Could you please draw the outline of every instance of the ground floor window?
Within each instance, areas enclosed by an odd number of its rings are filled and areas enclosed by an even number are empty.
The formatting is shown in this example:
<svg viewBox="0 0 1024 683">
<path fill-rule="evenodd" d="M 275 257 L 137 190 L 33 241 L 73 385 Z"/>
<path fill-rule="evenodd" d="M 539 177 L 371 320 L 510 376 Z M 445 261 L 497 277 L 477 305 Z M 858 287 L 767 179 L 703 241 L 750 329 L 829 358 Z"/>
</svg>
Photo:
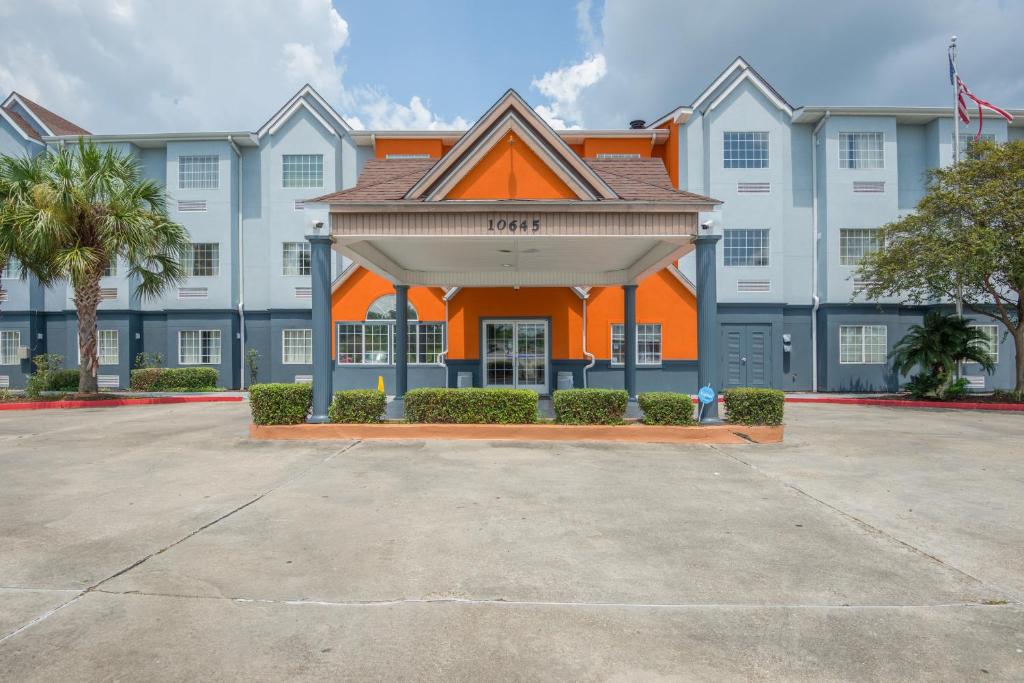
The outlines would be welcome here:
<svg viewBox="0 0 1024 683">
<path fill-rule="evenodd" d="M 97 352 L 99 365 L 117 365 L 119 360 L 119 343 L 118 332 L 115 330 L 99 330 L 97 333 Z"/>
<path fill-rule="evenodd" d="M 20 360 L 18 356 L 18 349 L 20 346 L 20 331 L 16 330 L 2 330 L 0 333 L 0 365 L 16 365 L 20 364 Z"/>
<path fill-rule="evenodd" d="M 637 332 L 637 340 L 636 361 L 637 365 L 656 365 L 662 362 L 662 335 L 661 324 L 638 324 L 636 328 Z M 611 332 L 612 364 L 617 365 L 624 365 L 625 351 L 624 324 L 613 324 Z"/>
<path fill-rule="evenodd" d="M 282 364 L 312 364 L 312 329 L 285 329 L 282 333 Z"/>
<path fill-rule="evenodd" d="M 991 325 L 984 324 L 980 325 L 972 325 L 985 335 L 985 339 L 977 342 L 978 346 L 986 352 L 993 363 L 998 363 L 999 359 L 999 348 L 998 329 L 997 325 Z"/>
<path fill-rule="evenodd" d="M 395 363 L 395 338 L 393 321 L 369 321 L 359 322 L 337 323 L 337 356 L 339 364 L 387 365 Z M 435 364 L 443 350 L 444 324 L 439 322 L 409 322 L 409 328 L 407 361 L 412 364 Z"/>
<path fill-rule="evenodd" d="M 883 325 L 852 325 L 839 327 L 839 340 L 840 344 L 839 359 L 841 364 L 885 364 L 887 359 L 887 327 Z"/>
<path fill-rule="evenodd" d="M 221 363 L 221 330 L 181 330 L 178 334 L 179 365 L 216 365 Z"/>
</svg>

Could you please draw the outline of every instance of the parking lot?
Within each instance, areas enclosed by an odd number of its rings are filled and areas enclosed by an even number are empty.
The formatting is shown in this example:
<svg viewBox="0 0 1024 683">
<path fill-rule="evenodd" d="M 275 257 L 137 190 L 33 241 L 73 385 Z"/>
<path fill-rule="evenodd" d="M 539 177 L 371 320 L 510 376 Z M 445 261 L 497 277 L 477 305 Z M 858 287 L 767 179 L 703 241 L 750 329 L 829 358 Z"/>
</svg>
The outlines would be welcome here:
<svg viewBox="0 0 1024 683">
<path fill-rule="evenodd" d="M 5 680 L 134 680 L 387 678 L 444 679 L 700 679 L 1021 680 L 1024 670 L 1024 415 L 803 404 L 789 406 L 784 445 L 705 446 L 472 442 L 249 442 L 247 405 L 191 405 L 0 413 L 0 669 Z"/>
</svg>

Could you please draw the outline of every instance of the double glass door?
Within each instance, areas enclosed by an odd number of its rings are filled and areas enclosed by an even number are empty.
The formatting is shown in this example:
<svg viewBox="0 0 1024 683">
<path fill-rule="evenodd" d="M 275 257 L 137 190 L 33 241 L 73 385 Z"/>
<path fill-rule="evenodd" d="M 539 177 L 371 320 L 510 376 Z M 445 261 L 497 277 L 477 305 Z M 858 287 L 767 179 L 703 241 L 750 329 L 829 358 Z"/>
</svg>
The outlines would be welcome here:
<svg viewBox="0 0 1024 683">
<path fill-rule="evenodd" d="M 548 325 L 547 321 L 522 320 L 504 320 L 500 321 L 485 321 L 484 326 L 484 385 L 488 387 L 500 387 L 529 389 L 542 393 L 548 393 Z"/>
</svg>

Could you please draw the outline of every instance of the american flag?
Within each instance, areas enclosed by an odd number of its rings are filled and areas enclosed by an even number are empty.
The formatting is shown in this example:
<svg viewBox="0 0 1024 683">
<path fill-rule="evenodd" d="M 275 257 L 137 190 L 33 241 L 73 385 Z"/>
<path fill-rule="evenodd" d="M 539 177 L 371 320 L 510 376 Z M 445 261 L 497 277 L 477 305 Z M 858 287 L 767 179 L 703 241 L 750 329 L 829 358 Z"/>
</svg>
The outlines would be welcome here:
<svg viewBox="0 0 1024 683">
<path fill-rule="evenodd" d="M 1013 122 L 1013 116 L 1008 112 L 974 95 L 960 78 L 957 72 L 952 51 L 949 54 L 949 71 L 950 83 L 956 88 L 957 106 L 957 115 L 962 123 L 969 124 L 971 119 L 967 99 L 972 100 L 978 108 L 979 127 L 974 139 L 979 140 L 982 133 L 983 121 L 983 113 L 986 108 L 1002 117 L 1008 122 Z"/>
</svg>

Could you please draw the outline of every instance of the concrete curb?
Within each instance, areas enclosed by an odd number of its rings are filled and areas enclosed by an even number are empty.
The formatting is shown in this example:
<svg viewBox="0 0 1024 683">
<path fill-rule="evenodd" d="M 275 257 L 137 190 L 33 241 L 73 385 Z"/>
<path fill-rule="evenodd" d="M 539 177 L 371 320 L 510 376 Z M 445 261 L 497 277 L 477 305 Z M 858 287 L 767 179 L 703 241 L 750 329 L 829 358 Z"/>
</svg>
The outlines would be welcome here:
<svg viewBox="0 0 1024 683">
<path fill-rule="evenodd" d="M 243 396 L 172 396 L 164 397 L 132 398 L 100 400 L 43 401 L 37 402 L 0 403 L 0 411 L 9 410 L 75 409 L 80 408 L 101 408 L 138 405 L 154 405 L 188 403 L 242 402 Z"/>
</svg>

